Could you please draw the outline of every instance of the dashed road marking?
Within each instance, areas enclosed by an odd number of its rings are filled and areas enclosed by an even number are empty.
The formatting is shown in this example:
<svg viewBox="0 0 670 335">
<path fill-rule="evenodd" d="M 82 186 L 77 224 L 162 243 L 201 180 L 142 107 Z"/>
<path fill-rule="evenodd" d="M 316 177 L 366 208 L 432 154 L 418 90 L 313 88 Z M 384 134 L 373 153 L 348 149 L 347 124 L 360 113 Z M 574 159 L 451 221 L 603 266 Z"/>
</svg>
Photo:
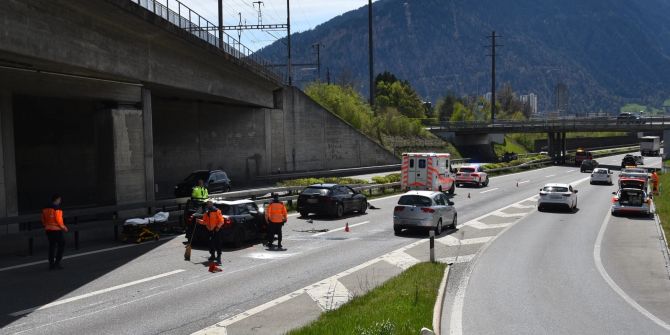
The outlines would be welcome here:
<svg viewBox="0 0 670 335">
<path fill-rule="evenodd" d="M 480 194 L 483 194 L 495 191 L 499 189 L 500 188 L 494 188 L 484 191 L 480 192 Z"/>
<path fill-rule="evenodd" d="M 548 175 L 544 178 L 549 178 L 557 176 L 554 174 L 551 175 Z"/>
<path fill-rule="evenodd" d="M 523 184 L 528 183 L 531 181 L 529 180 L 524 180 L 526 181 L 521 181 L 518 183 L 519 185 Z"/>
<path fill-rule="evenodd" d="M 346 229 L 346 224 L 344 227 L 333 229 L 329 230 L 329 231 L 317 233 L 312 235 L 312 236 L 316 237 L 317 236 L 321 236 L 330 233 L 340 231 L 342 231 Z M 349 228 L 351 228 L 369 223 L 371 221 L 365 221 L 355 224 L 349 225 Z"/>
<path fill-rule="evenodd" d="M 450 264 L 452 263 L 454 264 L 465 263 L 469 262 L 473 259 L 474 259 L 475 254 L 472 254 L 468 255 L 462 255 L 449 257 L 441 258 L 438 259 L 439 262 Z"/>
<path fill-rule="evenodd" d="M 494 236 L 490 236 L 468 239 L 459 239 L 450 235 L 442 238 L 437 239 L 438 242 L 447 246 L 470 245 L 478 244 L 482 244 L 487 242 L 491 240 Z"/>
</svg>

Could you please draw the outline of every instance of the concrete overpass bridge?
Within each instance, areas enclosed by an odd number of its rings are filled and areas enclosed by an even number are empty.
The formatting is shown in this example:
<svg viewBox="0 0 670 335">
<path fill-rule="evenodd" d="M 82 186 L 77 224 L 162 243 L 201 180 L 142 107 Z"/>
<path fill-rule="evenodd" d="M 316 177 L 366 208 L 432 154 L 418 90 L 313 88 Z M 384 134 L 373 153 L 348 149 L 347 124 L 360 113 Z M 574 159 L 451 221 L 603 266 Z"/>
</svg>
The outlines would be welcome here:
<svg viewBox="0 0 670 335">
<path fill-rule="evenodd" d="M 487 144 L 497 135 L 511 133 L 546 133 L 548 137 L 548 149 L 550 155 L 556 158 L 565 156 L 567 150 L 566 145 L 566 133 L 573 132 L 663 132 L 665 138 L 670 138 L 670 116 L 659 116 L 657 117 L 648 117 L 642 120 L 620 120 L 614 117 L 571 118 L 528 120 L 496 120 L 495 123 L 487 122 L 443 122 L 436 124 L 428 124 L 426 128 L 441 138 L 459 143 Z M 664 153 L 670 152 L 670 141 L 665 141 Z"/>
<path fill-rule="evenodd" d="M 234 188 L 276 171 L 291 172 L 336 169 L 397 163 L 396 157 L 294 88 L 284 86 L 282 74 L 265 67 L 264 61 L 230 37 L 208 32 L 210 23 L 183 5 L 167 8 L 151 0 L 7 0 L 0 3 L 0 217 L 31 213 L 45 205 L 52 193 L 61 193 L 67 206 L 84 207 L 137 203 L 171 195 L 173 186 L 193 170 L 223 168 L 231 176 Z"/>
</svg>

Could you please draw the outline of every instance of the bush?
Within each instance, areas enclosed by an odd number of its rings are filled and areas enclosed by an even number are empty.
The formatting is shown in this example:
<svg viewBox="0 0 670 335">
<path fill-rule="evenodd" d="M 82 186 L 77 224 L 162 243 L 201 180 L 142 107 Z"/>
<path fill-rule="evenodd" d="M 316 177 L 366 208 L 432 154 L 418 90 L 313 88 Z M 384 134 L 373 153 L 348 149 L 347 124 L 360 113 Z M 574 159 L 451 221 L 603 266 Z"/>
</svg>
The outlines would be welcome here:
<svg viewBox="0 0 670 335">
<path fill-rule="evenodd" d="M 399 173 L 395 173 L 384 176 L 376 176 L 372 177 L 372 181 L 376 184 L 386 184 L 398 182 L 401 180 L 401 174 Z"/>
<path fill-rule="evenodd" d="M 323 178 L 304 178 L 288 180 L 285 180 L 277 183 L 277 186 L 281 187 L 300 186 L 308 186 L 314 184 L 330 183 L 337 184 L 349 185 L 364 184 L 369 184 L 369 182 L 365 180 L 345 177 L 327 177 Z"/>
</svg>

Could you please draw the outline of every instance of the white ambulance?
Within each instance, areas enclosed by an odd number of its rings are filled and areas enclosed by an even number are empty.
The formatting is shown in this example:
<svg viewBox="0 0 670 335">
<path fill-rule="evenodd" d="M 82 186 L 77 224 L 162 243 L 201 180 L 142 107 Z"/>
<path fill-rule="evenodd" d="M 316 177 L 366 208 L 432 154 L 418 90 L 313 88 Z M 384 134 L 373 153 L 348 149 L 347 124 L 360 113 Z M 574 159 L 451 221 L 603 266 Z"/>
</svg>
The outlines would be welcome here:
<svg viewBox="0 0 670 335">
<path fill-rule="evenodd" d="M 450 153 L 403 153 L 402 157 L 401 174 L 401 186 L 403 190 L 425 190 L 447 192 L 452 195 L 455 190 L 455 181 L 451 165 Z"/>
</svg>

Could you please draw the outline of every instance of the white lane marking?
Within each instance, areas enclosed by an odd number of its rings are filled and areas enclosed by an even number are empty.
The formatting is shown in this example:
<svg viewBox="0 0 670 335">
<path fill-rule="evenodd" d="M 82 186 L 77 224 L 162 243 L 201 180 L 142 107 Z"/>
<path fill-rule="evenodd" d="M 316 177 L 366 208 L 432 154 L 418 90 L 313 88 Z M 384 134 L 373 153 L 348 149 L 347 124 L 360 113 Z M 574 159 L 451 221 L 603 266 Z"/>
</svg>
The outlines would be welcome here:
<svg viewBox="0 0 670 335">
<path fill-rule="evenodd" d="M 395 251 L 383 256 L 383 259 L 389 263 L 398 267 L 405 270 L 414 265 L 420 262 L 419 260 L 403 251 Z"/>
<path fill-rule="evenodd" d="M 494 188 L 484 191 L 480 192 L 480 194 L 483 194 L 495 191 L 499 189 L 500 188 Z"/>
<path fill-rule="evenodd" d="M 121 289 L 139 284 L 158 279 L 179 273 L 186 271 L 182 269 L 178 269 L 173 271 L 138 280 L 123 284 L 100 290 L 64 299 L 55 301 L 51 303 L 37 307 L 27 309 L 19 311 L 9 314 L 11 316 L 19 316 L 27 314 L 36 311 L 42 310 L 64 304 L 76 301 L 98 295 Z"/>
<path fill-rule="evenodd" d="M 552 175 L 548 175 L 544 178 L 549 178 L 557 176 L 554 174 L 550 174 Z"/>
<path fill-rule="evenodd" d="M 529 180 L 524 180 L 526 181 L 521 181 L 518 183 L 519 185 L 523 184 L 528 183 L 531 181 Z"/>
<path fill-rule="evenodd" d="M 575 169 L 570 169 L 572 170 L 569 170 L 565 173 L 570 173 L 576 171 Z"/>
<path fill-rule="evenodd" d="M 322 236 L 322 235 L 334 232 L 341 231 L 345 230 L 346 226 L 346 225 L 343 227 L 342 227 L 330 230 L 326 232 L 317 233 L 312 235 L 314 237 L 318 236 Z M 349 225 L 349 229 L 350 228 L 366 224 L 370 222 L 371 221 L 365 221 L 355 224 Z"/>
<path fill-rule="evenodd" d="M 502 218 L 507 218 L 522 217 L 530 213 L 532 211 L 517 213 L 505 213 L 500 211 L 496 211 L 491 214 L 492 216 L 496 216 Z"/>
<path fill-rule="evenodd" d="M 479 230 L 494 229 L 504 228 L 508 226 L 513 223 L 493 224 L 487 224 L 474 220 L 473 220 L 466 224 L 466 225 L 470 227 L 472 227 Z"/>
<path fill-rule="evenodd" d="M 64 256 L 63 259 L 70 259 L 90 255 L 111 251 L 128 248 L 141 246 L 145 246 L 148 244 L 128 244 L 119 246 L 102 249 L 70 255 Z M 0 268 L 0 272 L 21 268 L 41 264 L 46 264 L 49 262 L 46 260 L 41 260 L 43 261 L 38 261 Z M 158 240 L 160 241 L 171 239 L 179 236 L 171 236 L 169 237 L 162 238 Z"/>
<path fill-rule="evenodd" d="M 466 270 L 458 285 L 457 291 L 454 296 L 454 300 L 452 304 L 449 327 L 449 335 L 463 335 L 463 311 L 466 291 L 469 283 L 471 273 L 472 273 L 474 264 L 476 264 L 477 258 L 481 256 L 495 240 L 505 233 L 520 221 L 513 222 L 501 232 L 495 236 L 476 253 Z M 518 202 L 516 204 L 528 201 L 538 199 L 539 195 L 534 195 L 534 196 Z M 586 177 L 569 184 L 577 185 L 591 178 Z M 498 210 L 501 211 L 506 208 L 514 206 L 515 204 L 513 204 Z"/>
<path fill-rule="evenodd" d="M 351 298 L 351 295 L 347 288 L 336 278 L 331 277 L 315 285 L 309 290 L 306 293 L 315 301 L 323 311 L 327 311 L 337 309 Z"/>
<path fill-rule="evenodd" d="M 625 301 L 643 315 L 661 327 L 667 330 L 670 330 L 670 325 L 657 317 L 640 305 L 632 298 L 623 291 L 609 275 L 602 264 L 601 253 L 601 247 L 604 234 L 611 218 L 611 213 L 608 211 L 602 224 L 594 246 L 593 254 L 597 269 L 601 276 L 612 289 Z"/>
<path fill-rule="evenodd" d="M 487 242 L 491 240 L 493 236 L 482 237 L 478 238 L 464 239 L 461 240 L 450 235 L 443 238 L 436 239 L 438 242 L 447 246 L 469 245 L 478 244 L 482 244 Z"/>
<path fill-rule="evenodd" d="M 288 253 L 268 252 L 253 252 L 246 255 L 243 255 L 243 257 L 255 259 L 267 260 L 270 259 L 280 259 L 285 258 L 296 255 L 298 253 Z"/>
</svg>

